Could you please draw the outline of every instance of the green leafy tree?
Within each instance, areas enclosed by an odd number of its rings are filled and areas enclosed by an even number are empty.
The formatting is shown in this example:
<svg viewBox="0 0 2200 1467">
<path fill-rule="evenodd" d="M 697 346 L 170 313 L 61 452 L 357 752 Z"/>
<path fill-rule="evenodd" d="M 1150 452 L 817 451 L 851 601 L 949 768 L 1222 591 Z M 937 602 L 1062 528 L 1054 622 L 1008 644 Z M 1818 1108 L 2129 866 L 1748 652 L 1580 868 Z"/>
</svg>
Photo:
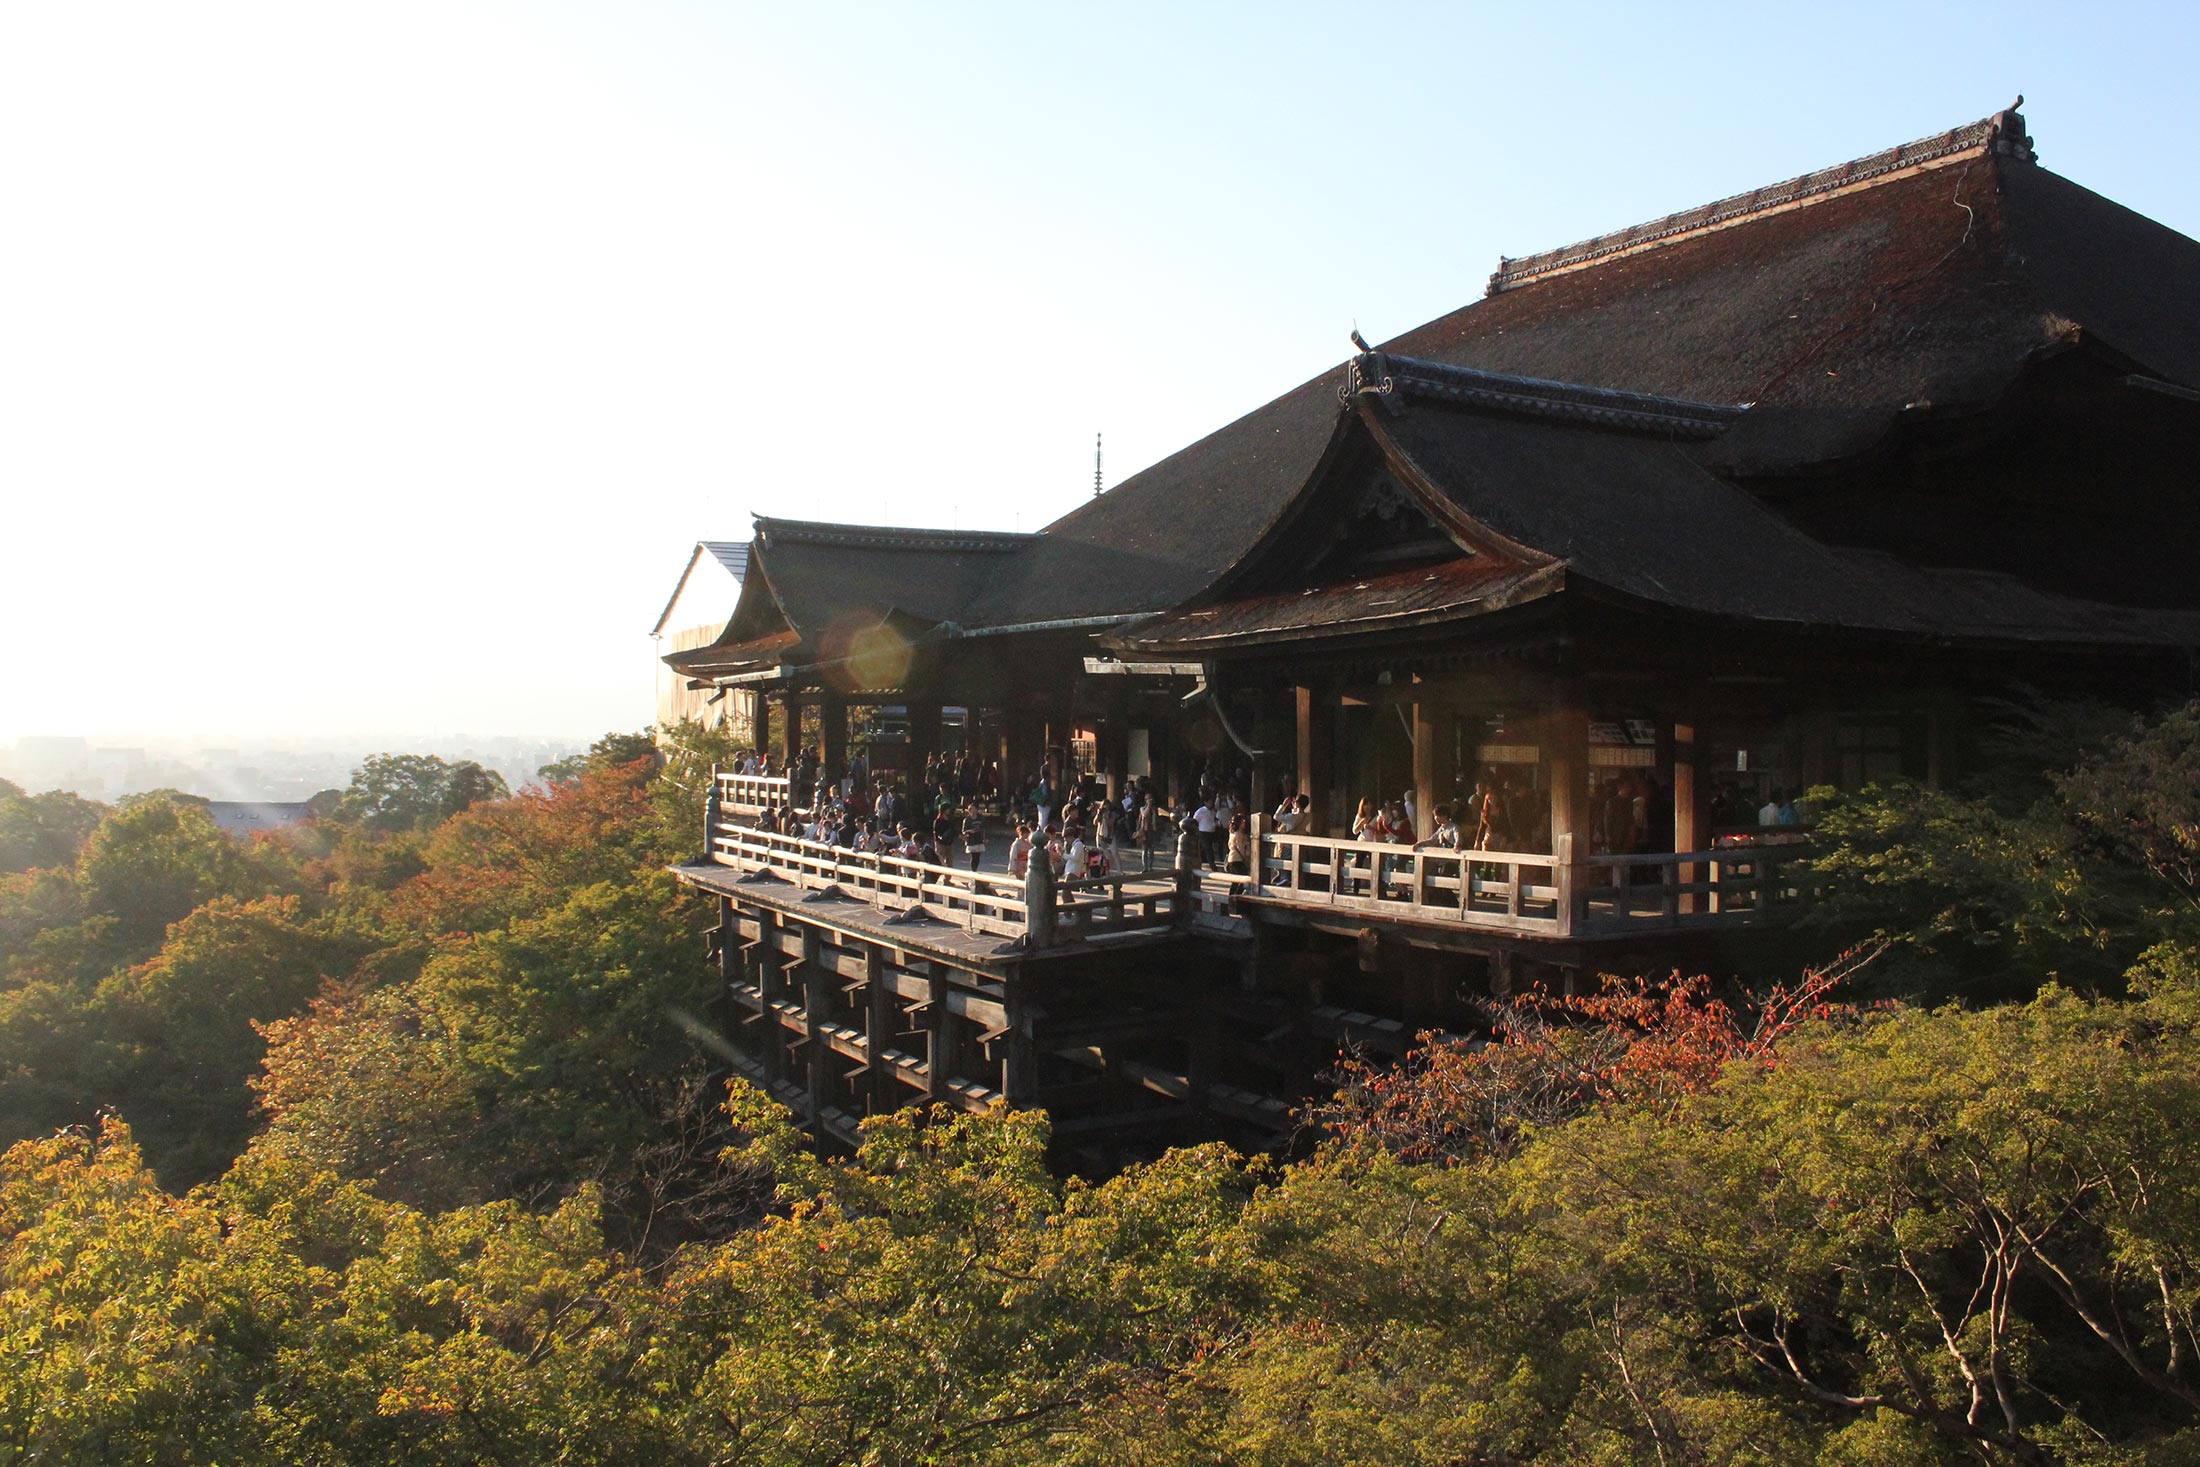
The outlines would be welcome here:
<svg viewBox="0 0 2200 1467">
<path fill-rule="evenodd" d="M 32 796 L 10 782 L 0 778 L 0 873 L 22 872 L 33 868 L 64 866 L 72 862 L 89 835 L 106 813 L 105 807 L 67 791 L 51 791 Z"/>
<path fill-rule="evenodd" d="M 186 1184 L 217 1176 L 239 1155 L 252 1126 L 250 1081 L 266 1049 L 258 1026 L 297 1012 L 330 980 L 341 980 L 364 954 L 360 941 L 331 935 L 306 921 L 299 898 L 284 895 L 247 902 L 218 897 L 175 924 L 161 950 L 146 963 L 115 973 L 102 984 L 92 1006 L 92 1079 L 85 1100 L 117 1108 L 134 1119 L 138 1138 L 165 1179 Z"/>
<path fill-rule="evenodd" d="M 509 792 L 501 776 L 470 760 L 451 763 L 432 755 L 384 754 L 369 756 L 356 771 L 336 810 L 336 818 L 382 832 L 424 829 L 483 800 L 504 798 Z"/>
<path fill-rule="evenodd" d="M 381 1180 L 397 1196 L 429 1205 L 568 1190 L 661 1138 L 661 1083 L 695 1072 L 702 1060 L 688 1034 L 708 993 L 709 971 L 695 959 L 699 912 L 669 875 L 646 873 L 573 891 L 549 911 L 448 944 L 428 959 L 417 978 L 352 1005 L 326 1006 L 301 1019 L 269 1026 L 270 1049 L 259 1093 L 272 1124 L 334 1171 Z"/>
<path fill-rule="evenodd" d="M 165 927 L 218 896 L 257 896 L 268 886 L 265 875 L 215 824 L 202 803 L 154 795 L 132 801 L 103 820 L 86 842 L 77 875 L 89 911 L 114 917 L 129 940 L 156 945 Z"/>
<path fill-rule="evenodd" d="M 714 765 L 732 767 L 742 750 L 730 729 L 691 720 L 660 726 L 657 741 L 663 768 L 651 787 L 664 848 L 688 857 L 700 852 L 704 847 L 703 820 Z"/>
<path fill-rule="evenodd" d="M 663 1345 L 656 1356 L 666 1390 L 693 1404 L 687 1430 L 719 1460 L 761 1463 L 1119 1461 L 1107 1410 L 1127 1392 L 1149 1393 L 1189 1364 L 1217 1271 L 1212 1261 L 1251 1185 L 1245 1169 L 1222 1148 L 1187 1149 L 1094 1187 L 1058 1184 L 1047 1172 L 1045 1117 L 999 1110 L 985 1116 L 903 1113 L 866 1122 L 859 1152 L 845 1164 L 812 1162 L 776 1105 L 737 1084 L 732 1107 L 748 1138 L 743 1158 L 781 1177 L 784 1214 L 689 1261 L 668 1279 Z"/>
<path fill-rule="evenodd" d="M 571 755 L 540 767 L 537 774 L 544 783 L 554 786 L 571 783 L 587 773 L 619 769 L 647 759 L 653 767 L 658 757 L 656 740 L 647 732 L 611 732 L 593 742 L 585 752 Z"/>
<path fill-rule="evenodd" d="M 443 790 L 441 806 L 437 813 L 442 819 L 454 816 L 481 802 L 507 798 L 511 792 L 502 776 L 472 760 L 464 760 L 450 766 Z"/>
<path fill-rule="evenodd" d="M 2078 765 L 2029 780 L 1990 782 L 1989 793 L 1971 797 L 1902 783 L 1849 794 L 1814 790 L 1821 853 L 1814 865 L 1830 891 L 1812 915 L 1821 927 L 1849 935 L 1875 929 L 1898 940 L 1878 976 L 1882 992 L 1931 1000 L 1959 996 L 1971 1002 L 2021 1000 L 2049 981 L 2091 992 L 2114 993 L 2139 954 L 2158 943 L 2200 938 L 2200 753 L 2200 702 L 2105 733 L 2099 711 L 2084 707 L 2059 720 L 2086 732 L 2055 732 L 2050 743 L 2089 751 Z"/>
</svg>

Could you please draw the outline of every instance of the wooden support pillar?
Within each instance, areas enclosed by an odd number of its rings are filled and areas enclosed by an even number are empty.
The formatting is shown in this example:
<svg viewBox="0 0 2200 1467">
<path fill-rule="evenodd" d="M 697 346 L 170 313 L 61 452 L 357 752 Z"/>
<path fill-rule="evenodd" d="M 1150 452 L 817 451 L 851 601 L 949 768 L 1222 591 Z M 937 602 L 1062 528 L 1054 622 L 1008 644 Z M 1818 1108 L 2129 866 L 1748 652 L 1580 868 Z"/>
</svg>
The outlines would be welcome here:
<svg viewBox="0 0 2200 1467">
<path fill-rule="evenodd" d="M 942 714 L 939 702 L 910 700 L 905 706 L 909 732 L 909 768 L 907 772 L 912 794 L 921 781 L 926 760 L 939 750 Z"/>
<path fill-rule="evenodd" d="M 780 717 L 782 721 L 779 756 L 785 772 L 790 774 L 800 747 L 801 702 L 798 693 L 789 690 L 780 696 Z"/>
<path fill-rule="evenodd" d="M 1047 714 L 1044 732 L 1044 749 L 1050 781 L 1061 798 L 1066 799 L 1074 779 L 1072 756 L 1074 725 L 1073 717 L 1066 703 Z"/>
<path fill-rule="evenodd" d="M 1127 786 L 1128 772 L 1128 719 L 1119 712 L 1111 711 L 1100 724 L 1098 732 L 1101 774 L 1106 783 L 1109 798 L 1119 800 Z"/>
<path fill-rule="evenodd" d="M 1019 791 L 1024 781 L 1038 769 L 1044 752 L 1044 733 L 1043 720 L 1027 708 L 1013 703 L 1006 713 L 1005 736 L 1006 751 L 1003 761 L 1004 782 Z"/>
<path fill-rule="evenodd" d="M 898 1081 L 893 1066 L 884 1056 L 900 1026 L 895 992 L 885 979 L 885 951 L 874 945 L 865 945 L 864 996 L 866 1000 L 866 1056 L 870 1114 L 886 1114 L 899 1108 Z"/>
<path fill-rule="evenodd" d="M 1437 799 L 1439 740 L 1435 707 L 1425 687 L 1412 705 L 1414 809 L 1415 839 L 1420 839 L 1434 828 L 1433 809 Z M 1447 789 L 1441 798 L 1450 799 Z"/>
<path fill-rule="evenodd" d="M 927 1099 L 934 1103 L 945 1103 L 950 1099 L 949 1081 L 958 1077 L 962 1066 L 962 1037 L 957 1026 L 963 1022 L 950 1011 L 948 1004 L 949 984 L 944 967 L 935 961 L 923 964 L 929 983 L 927 1015 L 928 1060 Z"/>
<path fill-rule="evenodd" d="M 739 1017 L 747 1011 L 735 1002 L 732 992 L 733 985 L 742 981 L 745 957 L 738 933 L 738 917 L 731 899 L 721 896 L 718 901 L 719 921 L 715 934 L 720 981 L 719 1004 L 721 1036 L 730 1042 L 738 1039 Z"/>
<path fill-rule="evenodd" d="M 1299 792 L 1310 796 L 1308 834 L 1326 834 L 1331 827 L 1330 810 L 1334 784 L 1334 713 L 1317 687 L 1302 685 L 1295 688 L 1296 751 Z"/>
<path fill-rule="evenodd" d="M 826 694 L 820 698 L 820 753 L 826 777 L 835 783 L 845 774 L 847 767 L 847 746 L 848 714 L 845 699 L 836 694 Z"/>
<path fill-rule="evenodd" d="M 1038 1096 L 1037 1052 L 1035 1030 L 1036 1014 L 1028 996 L 1028 981 L 1012 976 L 1004 987 L 1008 1026 L 1002 1070 L 1002 1093 L 1012 1106 L 1036 1105 Z"/>
<path fill-rule="evenodd" d="M 1676 853 L 1694 852 L 1708 847 L 1709 825 L 1704 821 L 1703 781 L 1698 777 L 1701 757 L 1694 724 L 1676 724 L 1672 726 L 1672 785 L 1674 848 Z M 1684 887 L 1701 879 L 1701 865 L 1686 862 L 1678 868 L 1677 879 Z M 1683 892 L 1678 897 L 1678 912 L 1689 915 L 1700 909 L 1696 894 Z"/>
<path fill-rule="evenodd" d="M 1571 935 L 1576 921 L 1577 865 L 1591 851 L 1587 794 L 1588 717 L 1584 705 L 1567 699 L 1554 706 L 1546 718 L 1545 749 L 1550 786 L 1552 847 L 1560 896 L 1560 935 Z"/>
<path fill-rule="evenodd" d="M 748 690 L 745 695 L 751 699 L 752 716 L 753 746 L 760 755 L 773 749 L 774 704 L 772 698 L 762 690 Z"/>
<path fill-rule="evenodd" d="M 763 1006 L 757 1023 L 760 1037 L 757 1058 L 763 1070 L 767 1087 L 784 1076 L 785 1068 L 785 1035 L 778 1013 L 771 1007 L 772 1001 L 785 995 L 784 959 L 779 947 L 779 919 L 767 908 L 760 913 L 760 939 L 756 950 L 758 987 L 763 999 Z"/>
<path fill-rule="evenodd" d="M 831 1081 L 832 1055 L 824 1033 L 831 1014 L 830 975 L 818 959 L 819 935 L 815 928 L 805 926 L 802 931 L 802 957 L 800 965 L 804 1013 L 808 1031 L 806 1046 L 807 1094 L 810 1121 L 821 1128 L 823 1113 L 832 1100 Z"/>
<path fill-rule="evenodd" d="M 1263 751 L 1260 755 L 1247 756 L 1249 768 L 1249 803 L 1252 811 L 1272 811 L 1277 798 L 1282 758 L 1278 751 L 1276 732 L 1271 726 L 1270 699 L 1258 696 L 1246 721 L 1248 735 L 1255 747 Z"/>
</svg>

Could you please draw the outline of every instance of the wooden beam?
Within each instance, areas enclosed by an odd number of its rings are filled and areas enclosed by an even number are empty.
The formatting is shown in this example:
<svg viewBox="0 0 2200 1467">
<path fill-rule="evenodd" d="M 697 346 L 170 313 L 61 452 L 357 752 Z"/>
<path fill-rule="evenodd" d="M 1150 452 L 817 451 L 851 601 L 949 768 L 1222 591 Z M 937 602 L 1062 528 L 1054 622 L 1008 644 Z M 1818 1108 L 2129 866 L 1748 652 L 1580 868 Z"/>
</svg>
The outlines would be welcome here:
<svg viewBox="0 0 2200 1467">
<path fill-rule="evenodd" d="M 1700 766 L 1702 758 L 1694 724 L 1681 723 L 1672 725 L 1672 818 L 1675 852 L 1687 852 L 1704 849 L 1707 844 L 1708 826 L 1703 822 L 1704 805 Z M 1702 879 L 1701 867 L 1692 863 L 1679 867 L 1678 880 L 1684 886 Z M 1678 898 L 1681 914 L 1692 914 L 1700 908 L 1697 894 L 1683 891 Z"/>
<path fill-rule="evenodd" d="M 1550 785 L 1552 846 L 1559 892 L 1557 936 L 1570 936 L 1574 928 L 1579 860 L 1591 850 L 1586 789 L 1589 719 L 1585 704 L 1576 696 L 1562 696 L 1547 714 L 1544 747 Z"/>
<path fill-rule="evenodd" d="M 1417 840 L 1434 828 L 1433 809 L 1437 799 L 1438 763 L 1438 722 L 1430 690 L 1424 689 L 1412 704 L 1413 774 L 1415 797 L 1414 823 Z M 1448 802 L 1449 790 L 1442 797 Z"/>
<path fill-rule="evenodd" d="M 1324 834 L 1331 828 L 1330 807 L 1334 779 L 1333 756 L 1334 714 L 1318 687 L 1307 685 L 1294 687 L 1296 735 L 1297 780 L 1299 792 L 1311 797 L 1310 822 L 1305 833 Z"/>
<path fill-rule="evenodd" d="M 1028 983 L 1015 983 L 1010 986 L 1002 1022 L 1006 1029 L 1007 1047 L 1002 1069 L 1002 1090 L 1012 1105 L 1031 1105 L 1038 1100 L 1038 1073 L 1035 1040 L 1036 1015 L 1027 995 Z"/>
<path fill-rule="evenodd" d="M 832 1098 L 825 1055 L 829 1046 L 824 1031 L 831 1018 L 830 971 L 817 960 L 819 937 L 816 929 L 805 927 L 804 932 L 804 956 L 800 970 L 803 981 L 803 1016 L 808 1027 L 809 1043 L 805 1056 L 809 1118 L 814 1124 L 822 1117 Z"/>
<path fill-rule="evenodd" d="M 872 1114 L 881 1114 L 897 1108 L 899 1079 L 895 1067 L 885 1057 L 900 1026 L 896 990 L 886 979 L 884 951 L 874 944 L 866 947 L 866 1021 L 868 1088 Z"/>
<path fill-rule="evenodd" d="M 760 939 L 755 950 L 758 972 L 758 985 L 767 1021 L 760 1027 L 761 1051 L 756 1057 L 761 1065 L 767 1091 L 784 1078 L 785 1058 L 776 1017 L 770 1015 L 770 1004 L 784 996 L 785 982 L 784 962 L 779 949 L 780 918 L 768 909 L 762 909 L 759 915 Z"/>
<path fill-rule="evenodd" d="M 820 698 L 821 754 L 826 777 L 837 781 L 847 770 L 848 709 L 845 700 L 837 695 L 829 694 Z"/>
<path fill-rule="evenodd" d="M 780 759 L 790 775 L 800 746 L 801 703 L 798 693 L 787 691 L 779 699 L 783 723 L 780 733 Z M 798 794 L 797 803 L 803 802 Z"/>
<path fill-rule="evenodd" d="M 963 1021 L 948 1007 L 949 985 L 943 965 L 929 962 L 926 966 L 929 985 L 927 1017 L 928 1056 L 927 1097 L 936 1104 L 951 1101 L 950 1084 L 961 1064 L 961 1050 L 958 1027 Z"/>
</svg>

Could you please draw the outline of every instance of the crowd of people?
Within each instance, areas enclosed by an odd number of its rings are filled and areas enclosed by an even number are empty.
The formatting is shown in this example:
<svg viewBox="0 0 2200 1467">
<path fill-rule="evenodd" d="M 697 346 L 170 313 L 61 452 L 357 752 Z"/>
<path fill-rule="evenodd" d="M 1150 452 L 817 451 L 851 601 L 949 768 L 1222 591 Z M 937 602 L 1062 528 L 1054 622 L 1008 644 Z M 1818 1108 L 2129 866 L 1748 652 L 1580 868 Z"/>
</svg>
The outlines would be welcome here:
<svg viewBox="0 0 2200 1467">
<path fill-rule="evenodd" d="M 789 766 L 778 766 L 761 750 L 742 759 L 738 773 L 789 778 L 789 795 L 767 802 L 754 821 L 756 827 L 858 851 L 888 854 L 933 864 L 983 869 L 996 821 L 1007 827 L 1009 871 L 1024 877 L 1034 852 L 1044 851 L 1057 877 L 1076 878 L 1106 875 L 1132 862 L 1150 870 L 1155 848 L 1173 849 L 1175 823 L 1147 779 L 1129 780 L 1120 796 L 1111 796 L 1097 777 L 1074 771 L 1065 774 L 1056 758 L 1020 777 L 1004 779 L 1000 763 L 962 754 L 934 754 L 913 770 L 872 770 L 860 753 L 837 775 L 823 767 L 814 750 L 802 749 Z"/>
<path fill-rule="evenodd" d="M 756 827 L 854 850 L 980 870 L 995 839 L 1008 837 L 1007 869 L 1019 878 L 1042 850 L 1058 878 L 1079 878 L 1152 867 L 1157 846 L 1172 864 L 1179 830 L 1192 834 L 1201 866 L 1246 876 L 1254 858 L 1248 770 L 1199 772 L 1192 793 L 1172 811 L 1148 778 L 1129 779 L 1115 796 L 1096 775 L 1064 768 L 1055 754 L 1028 773 L 1005 775 L 1001 763 L 964 752 L 931 754 L 913 769 L 874 769 L 860 752 L 837 772 L 825 768 L 816 750 L 804 748 L 785 766 L 761 750 L 743 758 L 738 773 L 788 777 L 788 796 L 769 802 L 755 819 Z M 1344 836 L 1419 850 L 1550 852 L 1550 795 L 1495 765 L 1483 768 L 1471 791 L 1433 807 L 1425 824 L 1411 789 L 1390 800 L 1362 798 Z M 1621 855 L 1674 850 L 1673 804 L 1651 769 L 1626 769 L 1595 782 L 1588 799 L 1586 831 L 1591 853 Z M 1779 789 L 1758 809 L 1729 782 L 1714 785 L 1708 811 L 1714 830 L 1746 825 L 1793 826 L 1803 822 L 1800 807 Z M 1278 834 L 1321 833 L 1312 798 L 1287 779 L 1269 823 Z"/>
</svg>

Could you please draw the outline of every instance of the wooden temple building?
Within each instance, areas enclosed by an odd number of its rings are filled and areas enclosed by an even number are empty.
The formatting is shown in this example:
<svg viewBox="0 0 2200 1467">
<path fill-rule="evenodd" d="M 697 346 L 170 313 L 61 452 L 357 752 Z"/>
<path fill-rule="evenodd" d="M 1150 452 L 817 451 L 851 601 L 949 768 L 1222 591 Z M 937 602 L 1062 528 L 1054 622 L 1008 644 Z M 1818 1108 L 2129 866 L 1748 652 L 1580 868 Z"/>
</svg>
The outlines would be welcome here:
<svg viewBox="0 0 2200 1467">
<path fill-rule="evenodd" d="M 1020 773 L 1050 759 L 1183 797 L 1201 772 L 1247 773 L 1256 810 L 1294 788 L 1314 799 L 1307 833 L 1259 832 L 1254 871 L 1231 883 L 1184 872 L 1071 884 L 1039 910 L 1009 881 L 830 850 L 738 828 L 763 791 L 728 775 L 715 802 L 709 855 L 682 874 L 720 898 L 729 1026 L 748 1066 L 830 1133 L 911 1099 L 1048 1104 L 1065 1136 L 1235 1124 L 1272 1130 L 1339 1042 L 1397 1049 L 1418 1029 L 1470 1026 L 1476 998 L 1530 973 L 1553 980 L 1622 961 L 1686 962 L 1775 928 L 1809 898 L 1805 842 L 1747 816 L 1778 790 L 1959 777 L 1976 756 L 1981 703 L 2020 686 L 2141 703 L 2193 691 L 2200 621 L 2200 244 L 2044 169 L 2013 112 L 1567 248 L 1501 261 L 1482 300 L 1351 358 L 1030 535 L 929 531 L 758 518 L 737 609 L 716 640 L 664 659 L 697 690 L 739 699 L 763 738 L 844 762 L 853 735 L 891 726 L 906 760 L 951 745 Z M 1348 840 L 1356 803 L 1412 792 L 1422 829 L 1483 778 L 1506 791 L 1508 848 L 1462 854 Z M 1648 849 L 1613 850 L 1595 823 L 1615 796 L 1653 811 Z"/>
</svg>

